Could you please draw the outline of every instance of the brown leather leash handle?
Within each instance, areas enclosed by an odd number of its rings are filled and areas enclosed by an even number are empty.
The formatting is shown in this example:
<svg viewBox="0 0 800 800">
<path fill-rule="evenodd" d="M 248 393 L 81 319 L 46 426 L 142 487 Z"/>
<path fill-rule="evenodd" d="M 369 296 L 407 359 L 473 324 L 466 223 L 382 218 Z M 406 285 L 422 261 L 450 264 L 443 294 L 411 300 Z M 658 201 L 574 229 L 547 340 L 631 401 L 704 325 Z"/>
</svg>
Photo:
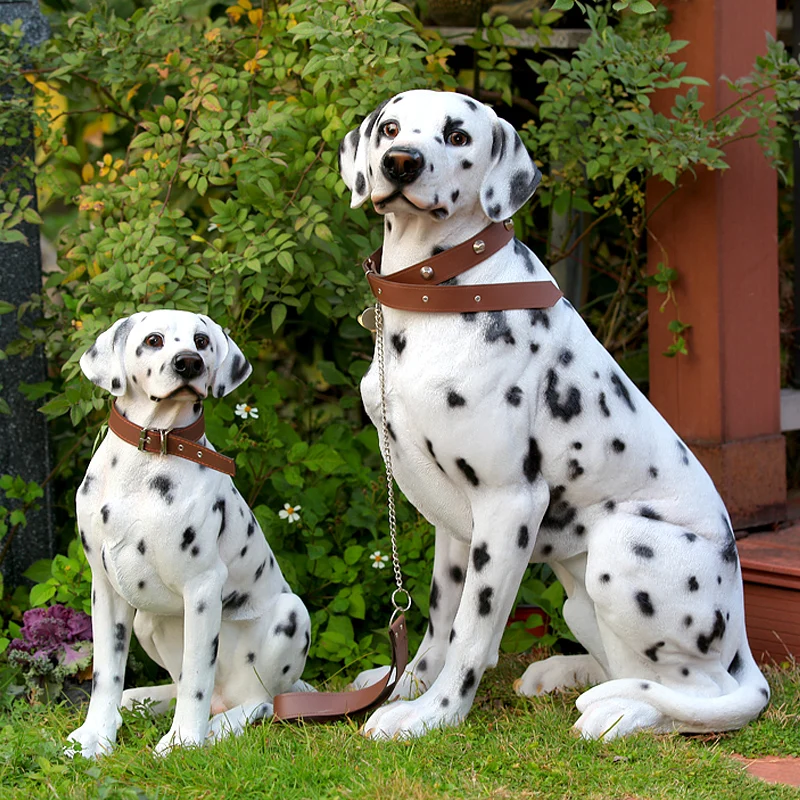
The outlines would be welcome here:
<svg viewBox="0 0 800 800">
<path fill-rule="evenodd" d="M 274 719 L 283 722 L 302 720 L 308 722 L 326 722 L 372 710 L 388 699 L 397 682 L 404 672 L 408 662 L 408 647 L 407 628 L 404 615 L 400 613 L 391 624 L 388 630 L 392 651 L 392 662 L 388 673 L 384 678 L 376 683 L 358 690 L 347 692 L 297 692 L 280 694 L 274 697 Z"/>
</svg>

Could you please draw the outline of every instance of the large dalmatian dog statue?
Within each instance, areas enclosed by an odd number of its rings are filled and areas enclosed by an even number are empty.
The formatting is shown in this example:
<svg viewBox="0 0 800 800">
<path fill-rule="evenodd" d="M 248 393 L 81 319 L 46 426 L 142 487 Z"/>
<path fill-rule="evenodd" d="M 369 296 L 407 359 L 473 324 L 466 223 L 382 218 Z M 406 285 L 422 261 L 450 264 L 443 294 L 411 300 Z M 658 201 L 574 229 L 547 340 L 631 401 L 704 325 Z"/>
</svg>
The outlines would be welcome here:
<svg viewBox="0 0 800 800">
<path fill-rule="evenodd" d="M 548 562 L 566 590 L 565 619 L 589 654 L 553 657 L 531 665 L 515 686 L 519 694 L 531 696 L 575 686 L 599 684 L 579 696 L 577 728 L 585 738 L 615 737 L 643 729 L 696 732 L 735 729 L 758 716 L 769 700 L 769 689 L 751 654 L 745 632 L 742 583 L 734 537 L 726 510 L 704 468 L 594 337 L 570 303 L 563 298 L 551 309 L 458 314 L 400 311 L 384 306 L 388 438 L 397 482 L 408 498 L 436 529 L 429 626 L 419 650 L 399 683 L 396 701 L 375 711 L 363 727 L 374 738 L 417 736 L 432 728 L 457 724 L 468 714 L 484 671 L 496 663 L 499 643 L 527 563 Z M 339 164 L 355 208 L 369 199 L 384 217 L 383 276 L 411 266 L 473 237 L 491 222 L 507 219 L 530 198 L 541 176 L 514 129 L 489 108 L 457 93 L 405 91 L 384 103 L 343 139 Z M 553 279 L 538 258 L 515 239 L 457 279 L 462 285 Z M 379 374 L 374 362 L 362 383 L 363 403 L 381 432 Z M 357 687 L 374 682 L 380 671 L 372 669 L 357 678 Z"/>
<path fill-rule="evenodd" d="M 231 733 L 239 733 L 247 722 L 271 714 L 274 694 L 307 688 L 300 680 L 310 641 L 309 616 L 300 598 L 291 592 L 253 514 L 227 474 L 175 456 L 142 452 L 110 431 L 92 458 L 76 498 L 78 527 L 92 572 L 92 614 L 94 641 L 94 681 L 86 722 L 69 736 L 74 750 L 89 758 L 111 751 L 121 719 L 118 706 L 131 707 L 136 701 L 153 700 L 155 711 L 165 711 L 176 698 L 173 724 L 155 748 L 160 755 L 179 745 L 199 745 Z M 202 414 L 202 401 L 210 391 L 219 398 L 240 385 L 253 370 L 234 342 L 207 316 L 172 310 L 156 310 L 121 319 L 101 335 L 79 360 L 86 376 L 112 394 L 123 417 L 143 428 L 166 430 L 188 426 Z M 131 628 L 147 653 L 170 673 L 174 684 L 122 691 Z M 213 450 L 204 437 L 197 443 Z"/>
</svg>

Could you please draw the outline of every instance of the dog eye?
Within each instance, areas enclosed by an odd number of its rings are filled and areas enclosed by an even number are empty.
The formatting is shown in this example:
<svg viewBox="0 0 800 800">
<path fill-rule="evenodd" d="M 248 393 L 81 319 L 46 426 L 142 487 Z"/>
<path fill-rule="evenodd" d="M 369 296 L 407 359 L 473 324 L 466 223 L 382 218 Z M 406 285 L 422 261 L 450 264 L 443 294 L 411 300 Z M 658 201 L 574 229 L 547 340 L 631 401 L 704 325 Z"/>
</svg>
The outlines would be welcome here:
<svg viewBox="0 0 800 800">
<path fill-rule="evenodd" d="M 469 136 L 464 132 L 460 130 L 455 130 L 448 135 L 447 142 L 452 145 L 459 147 L 462 147 L 470 144 L 471 140 Z"/>
<path fill-rule="evenodd" d="M 194 339 L 195 345 L 198 350 L 203 350 L 207 348 L 210 342 L 209 337 L 204 334 L 197 334 Z"/>
<path fill-rule="evenodd" d="M 400 131 L 399 125 L 395 122 L 389 121 L 382 124 L 380 130 L 382 134 L 388 138 L 392 139 L 396 138 Z"/>
<path fill-rule="evenodd" d="M 164 347 L 164 340 L 162 335 L 157 333 L 152 333 L 145 338 L 144 342 L 147 346 L 158 349 Z"/>
</svg>

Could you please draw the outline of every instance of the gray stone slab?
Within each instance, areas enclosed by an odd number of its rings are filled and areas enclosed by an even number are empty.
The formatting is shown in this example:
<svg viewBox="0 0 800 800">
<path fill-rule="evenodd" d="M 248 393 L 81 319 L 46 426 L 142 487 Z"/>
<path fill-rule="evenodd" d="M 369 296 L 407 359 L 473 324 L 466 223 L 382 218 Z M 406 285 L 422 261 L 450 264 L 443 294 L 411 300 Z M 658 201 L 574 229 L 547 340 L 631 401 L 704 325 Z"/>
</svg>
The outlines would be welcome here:
<svg viewBox="0 0 800 800">
<path fill-rule="evenodd" d="M 14 356 L 0 361 L 0 394 L 10 407 L 11 415 L 0 415 L 0 472 L 21 476 L 27 481 L 43 481 L 50 471 L 50 448 L 47 424 L 35 403 L 29 402 L 18 389 L 20 383 L 35 383 L 47 379 L 47 365 L 43 351 L 38 349 L 32 357 L 24 358 Z M 0 244 L 0 297 L 16 306 L 29 300 L 31 295 L 41 292 L 42 281 L 38 226 L 23 222 L 19 228 L 28 239 L 28 244 L 18 243 Z M 22 573 L 34 560 L 54 556 L 54 542 L 50 491 L 47 486 L 41 509 L 28 515 L 28 526 L 16 536 L 2 565 L 3 576 L 9 585 L 18 585 L 22 580 Z M 49 35 L 49 28 L 36 3 L 6 2 L 0 1 L 0 23 L 5 24 L 17 19 L 24 20 L 25 43 L 33 46 L 42 43 Z M 10 167 L 34 147 L 32 129 L 27 141 L 16 147 L 0 147 L 0 175 L 8 175 Z M 5 350 L 9 343 L 20 336 L 16 314 L 0 315 L 0 349 Z M 20 175 L 18 171 L 14 179 L 21 183 L 24 191 L 30 191 L 34 185 L 32 176 Z M 33 325 L 37 319 L 33 314 L 22 320 L 23 325 Z M 6 501 L 0 492 L 0 500 L 4 505 L 13 506 L 14 501 Z"/>
</svg>

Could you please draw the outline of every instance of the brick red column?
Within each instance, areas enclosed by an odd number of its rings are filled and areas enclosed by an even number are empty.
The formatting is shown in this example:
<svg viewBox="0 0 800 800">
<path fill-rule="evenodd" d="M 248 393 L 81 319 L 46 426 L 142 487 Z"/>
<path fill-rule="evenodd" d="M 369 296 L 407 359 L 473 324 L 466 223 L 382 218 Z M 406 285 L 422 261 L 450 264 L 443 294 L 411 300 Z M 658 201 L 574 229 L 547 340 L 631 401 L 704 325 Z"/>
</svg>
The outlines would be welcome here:
<svg viewBox="0 0 800 800">
<path fill-rule="evenodd" d="M 669 359 L 662 355 L 672 340 L 665 326 L 671 317 L 657 311 L 665 296 L 650 290 L 650 398 L 710 472 L 738 527 L 777 520 L 786 512 L 785 443 L 780 431 L 779 337 L 777 222 L 777 178 L 754 140 L 736 142 L 725 150 L 730 169 L 720 172 L 699 171 L 697 179 L 689 175 L 682 179 L 682 187 L 654 216 L 650 229 L 667 252 L 669 264 L 681 274 L 675 289 L 682 320 L 693 325 L 687 334 L 689 355 Z M 708 118 L 729 104 L 734 97 L 719 79 L 723 75 L 735 79 L 751 72 L 756 56 L 765 52 L 767 31 L 775 36 L 776 14 L 774 0 L 672 0 L 671 36 L 691 43 L 674 58 L 688 63 L 686 74 L 703 77 L 710 85 L 699 89 Z M 652 209 L 670 188 L 658 180 L 648 185 L 648 203 Z M 648 241 L 648 267 L 653 272 L 664 254 L 651 237 Z M 664 94 L 653 102 L 657 109 L 668 115 L 673 97 Z"/>
</svg>

